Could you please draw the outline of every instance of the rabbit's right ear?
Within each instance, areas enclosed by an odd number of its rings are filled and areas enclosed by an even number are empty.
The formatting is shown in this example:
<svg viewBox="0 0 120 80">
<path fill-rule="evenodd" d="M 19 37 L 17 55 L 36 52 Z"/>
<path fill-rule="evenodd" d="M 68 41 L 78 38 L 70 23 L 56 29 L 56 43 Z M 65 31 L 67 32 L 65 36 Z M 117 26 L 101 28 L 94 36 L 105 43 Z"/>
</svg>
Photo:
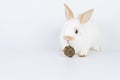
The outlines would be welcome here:
<svg viewBox="0 0 120 80">
<path fill-rule="evenodd" d="M 64 3 L 65 9 L 65 11 L 66 19 L 69 20 L 73 19 L 74 17 L 73 13 L 69 7 L 65 4 Z"/>
<path fill-rule="evenodd" d="M 80 23 L 84 24 L 88 22 L 92 15 L 93 11 L 93 9 L 91 9 L 85 12 L 79 16 Z"/>
</svg>

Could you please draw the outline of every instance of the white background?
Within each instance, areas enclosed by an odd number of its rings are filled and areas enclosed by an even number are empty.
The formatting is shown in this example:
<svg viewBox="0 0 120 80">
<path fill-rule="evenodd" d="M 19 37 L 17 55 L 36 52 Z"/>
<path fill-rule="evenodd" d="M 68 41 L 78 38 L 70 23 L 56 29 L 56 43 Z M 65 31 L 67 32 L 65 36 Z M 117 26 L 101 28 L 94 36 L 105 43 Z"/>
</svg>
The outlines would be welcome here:
<svg viewBox="0 0 120 80">
<path fill-rule="evenodd" d="M 120 54 L 120 42 L 119 44 L 120 38 L 120 6 L 120 1 L 118 0 L 0 0 L 0 80 L 81 80 L 119 80 L 120 78 L 119 73 L 120 75 L 120 62 L 119 64 L 120 58 L 119 59 Z M 100 28 L 102 36 L 102 44 L 103 52 L 101 53 L 90 53 L 89 57 L 84 58 L 80 58 L 76 56 L 72 58 L 67 58 L 63 53 L 59 51 L 59 38 L 60 32 L 65 21 L 64 8 L 63 4 L 66 3 L 72 10 L 76 16 L 80 13 L 89 9 L 94 8 L 94 12 L 93 17 L 97 24 Z"/>
</svg>

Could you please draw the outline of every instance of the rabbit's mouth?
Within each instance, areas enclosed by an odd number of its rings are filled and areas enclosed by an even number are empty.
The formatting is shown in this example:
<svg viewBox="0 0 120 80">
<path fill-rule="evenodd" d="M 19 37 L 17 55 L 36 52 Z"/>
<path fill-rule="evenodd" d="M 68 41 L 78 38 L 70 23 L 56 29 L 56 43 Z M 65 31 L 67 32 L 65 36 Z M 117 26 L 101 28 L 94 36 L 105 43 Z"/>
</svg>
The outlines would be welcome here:
<svg viewBox="0 0 120 80">
<path fill-rule="evenodd" d="M 69 39 L 68 41 L 67 39 L 67 44 L 70 45 Z"/>
<path fill-rule="evenodd" d="M 66 41 L 68 45 L 68 46 L 72 45 L 72 42 L 68 40 Z"/>
</svg>

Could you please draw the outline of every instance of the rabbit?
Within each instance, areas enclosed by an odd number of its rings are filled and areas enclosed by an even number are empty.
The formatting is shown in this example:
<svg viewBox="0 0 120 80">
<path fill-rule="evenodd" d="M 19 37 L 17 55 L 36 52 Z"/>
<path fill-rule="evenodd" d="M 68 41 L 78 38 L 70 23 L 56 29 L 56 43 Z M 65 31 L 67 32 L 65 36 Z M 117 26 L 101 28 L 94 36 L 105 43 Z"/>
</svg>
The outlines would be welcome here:
<svg viewBox="0 0 120 80">
<path fill-rule="evenodd" d="M 88 10 L 81 14 L 77 17 L 74 17 L 72 10 L 65 4 L 64 3 L 65 8 L 65 12 L 66 18 L 67 19 L 65 23 L 61 32 L 60 37 L 61 50 L 64 51 L 65 46 L 69 45 L 73 47 L 75 50 L 75 54 L 79 56 L 80 57 L 85 57 L 87 56 L 89 51 L 92 50 L 97 51 L 101 51 L 100 43 L 100 39 L 99 37 L 100 35 L 99 30 L 95 23 L 95 21 L 94 23 L 91 19 L 91 17 L 93 13 L 94 9 L 92 9 Z"/>
</svg>

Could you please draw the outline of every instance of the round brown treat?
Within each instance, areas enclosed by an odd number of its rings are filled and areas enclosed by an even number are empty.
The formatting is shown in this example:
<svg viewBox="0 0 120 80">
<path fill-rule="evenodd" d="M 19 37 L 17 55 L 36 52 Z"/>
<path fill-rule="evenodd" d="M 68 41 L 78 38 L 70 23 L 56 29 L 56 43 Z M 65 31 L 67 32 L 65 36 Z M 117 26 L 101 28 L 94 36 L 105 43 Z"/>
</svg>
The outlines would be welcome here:
<svg viewBox="0 0 120 80">
<path fill-rule="evenodd" d="M 75 52 L 74 48 L 70 46 L 66 46 L 64 49 L 64 54 L 69 57 L 73 57 L 75 53 Z"/>
</svg>

